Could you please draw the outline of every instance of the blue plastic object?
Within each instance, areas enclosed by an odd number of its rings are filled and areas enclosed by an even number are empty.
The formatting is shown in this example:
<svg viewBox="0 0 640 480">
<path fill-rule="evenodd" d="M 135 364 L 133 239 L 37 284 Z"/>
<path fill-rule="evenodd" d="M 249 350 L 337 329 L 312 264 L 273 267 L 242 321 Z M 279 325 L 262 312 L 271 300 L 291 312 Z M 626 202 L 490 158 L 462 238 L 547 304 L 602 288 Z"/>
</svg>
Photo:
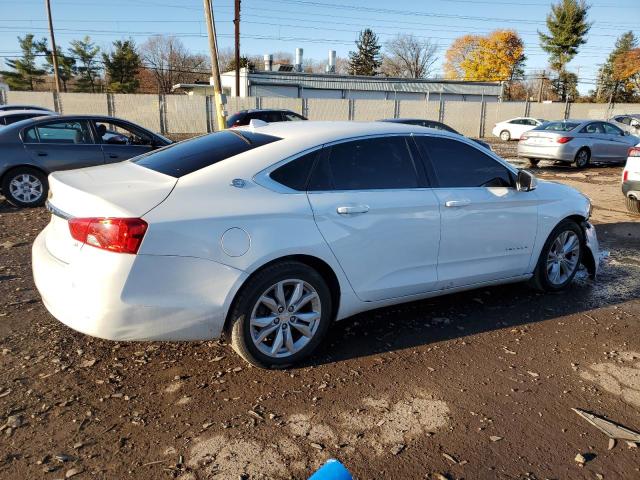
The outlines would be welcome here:
<svg viewBox="0 0 640 480">
<path fill-rule="evenodd" d="M 353 480 L 352 476 L 349 472 L 338 460 L 330 459 L 307 480 Z"/>
</svg>

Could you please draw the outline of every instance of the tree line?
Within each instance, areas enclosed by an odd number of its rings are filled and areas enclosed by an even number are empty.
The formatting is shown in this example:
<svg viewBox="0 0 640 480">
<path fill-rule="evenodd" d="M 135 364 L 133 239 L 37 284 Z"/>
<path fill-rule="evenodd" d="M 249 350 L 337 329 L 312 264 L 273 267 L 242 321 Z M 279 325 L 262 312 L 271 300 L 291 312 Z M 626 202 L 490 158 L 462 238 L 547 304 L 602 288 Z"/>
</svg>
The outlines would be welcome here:
<svg viewBox="0 0 640 480">
<path fill-rule="evenodd" d="M 505 82 L 505 99 L 520 100 L 529 99 L 571 101 L 579 100 L 577 75 L 566 68 L 586 41 L 592 24 L 588 19 L 589 6 L 582 0 L 558 0 L 546 17 L 546 32 L 538 31 L 540 46 L 548 55 L 548 70 L 525 74 L 526 55 L 524 41 L 514 29 L 499 29 L 484 35 L 466 34 L 455 39 L 444 54 L 444 78 L 456 80 Z M 131 93 L 137 92 L 170 93 L 174 84 L 203 82 L 208 83 L 210 68 L 207 56 L 190 53 L 179 38 L 163 35 L 151 37 L 138 46 L 133 40 L 115 40 L 105 52 L 88 37 L 71 41 L 65 51 L 58 46 L 58 71 L 63 91 Z M 414 78 L 432 78 L 438 57 L 438 44 L 409 33 L 399 34 L 382 44 L 372 29 L 366 28 L 359 33 L 354 50 L 345 58 L 337 58 L 336 74 Z M 628 102 L 640 100 L 640 49 L 634 33 L 630 31 L 619 36 L 612 52 L 599 70 L 595 87 L 584 100 L 604 102 Z M 21 54 L 18 58 L 5 60 L 6 68 L 0 73 L 12 90 L 40 90 L 51 86 L 52 53 L 45 38 L 38 40 L 32 33 L 18 38 Z M 231 48 L 219 52 L 220 69 L 224 72 L 235 70 L 235 58 Z M 240 66 L 255 70 L 263 69 L 262 57 L 258 55 L 241 56 Z M 305 72 L 324 73 L 326 64 L 307 59 L 303 67 Z M 286 52 L 275 52 L 274 63 L 292 63 L 292 56 Z"/>
</svg>

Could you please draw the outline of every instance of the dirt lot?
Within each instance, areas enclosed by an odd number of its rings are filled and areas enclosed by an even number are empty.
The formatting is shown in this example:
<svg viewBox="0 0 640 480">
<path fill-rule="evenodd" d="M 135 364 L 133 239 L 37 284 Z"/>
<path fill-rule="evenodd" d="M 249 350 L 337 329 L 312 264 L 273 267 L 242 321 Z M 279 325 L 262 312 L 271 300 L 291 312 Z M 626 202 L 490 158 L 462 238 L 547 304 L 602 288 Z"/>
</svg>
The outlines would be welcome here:
<svg viewBox="0 0 640 480">
<path fill-rule="evenodd" d="M 50 217 L 44 209 L 16 210 L 0 199 L 0 420 L 0 478 L 107 478 L 111 479 L 304 478 L 329 457 L 339 458 L 359 479 L 461 478 L 594 479 L 640 478 L 640 452 L 622 441 L 609 450 L 607 438 L 571 411 L 572 407 L 583 408 L 640 431 L 640 222 L 626 213 L 619 187 L 620 167 L 595 167 L 582 172 L 542 162 L 535 172 L 542 178 L 565 182 L 589 194 L 595 205 L 594 218 L 604 254 L 602 274 L 594 284 L 583 275 L 567 293 L 541 296 L 522 284 L 486 289 L 364 313 L 336 325 L 322 350 L 305 366 L 287 371 L 263 371 L 248 367 L 221 342 L 183 343 L 114 343 L 85 337 L 61 325 L 46 312 L 34 287 L 30 270 L 30 244 Z M 514 154 L 515 144 L 495 146 L 506 157 Z M 579 452 L 587 461 L 582 467 L 574 459 Z"/>
</svg>

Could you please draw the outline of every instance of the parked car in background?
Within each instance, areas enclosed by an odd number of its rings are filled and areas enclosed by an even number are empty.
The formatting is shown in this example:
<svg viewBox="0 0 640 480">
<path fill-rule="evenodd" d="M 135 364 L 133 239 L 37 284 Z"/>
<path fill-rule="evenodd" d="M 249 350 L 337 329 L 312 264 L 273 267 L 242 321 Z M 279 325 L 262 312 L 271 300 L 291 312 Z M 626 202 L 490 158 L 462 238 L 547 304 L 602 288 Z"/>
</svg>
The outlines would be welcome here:
<svg viewBox="0 0 640 480">
<path fill-rule="evenodd" d="M 640 143 L 637 145 L 629 149 L 628 156 L 622 177 L 622 190 L 626 200 L 626 205 L 629 212 L 637 214 L 640 214 Z"/>
<path fill-rule="evenodd" d="M 308 120 L 305 117 L 295 112 L 289 110 L 275 109 L 251 109 L 237 112 L 227 119 L 227 128 L 233 128 L 241 126 L 249 125 L 250 121 L 255 119 L 270 123 L 286 121 L 295 121 Z"/>
<path fill-rule="evenodd" d="M 519 117 L 496 123 L 492 130 L 492 134 L 504 141 L 508 141 L 513 139 L 518 140 L 522 134 L 544 123 L 546 120 L 529 117 Z"/>
<path fill-rule="evenodd" d="M 393 119 L 385 119 L 379 120 L 384 122 L 399 123 L 411 125 L 421 126 L 427 128 L 433 128 L 433 129 L 446 131 L 452 133 L 462 135 L 451 127 L 441 122 L 430 120 L 423 119 L 401 118 Z M 470 139 L 487 149 L 492 150 L 491 146 L 487 143 L 483 141 L 476 139 Z"/>
<path fill-rule="evenodd" d="M 226 331 L 235 350 L 248 362 L 262 367 L 285 366 L 302 360 L 319 345 L 334 320 L 379 307 L 491 285 L 530 280 L 536 288 L 556 292 L 570 285 L 581 262 L 596 275 L 598 246 L 595 230 L 588 222 L 591 206 L 586 196 L 565 185 L 540 180 L 462 136 L 415 126 L 380 122 L 305 122 L 230 129 L 188 140 L 121 164 L 51 174 L 49 208 L 53 219 L 33 243 L 34 280 L 48 310 L 63 323 L 83 333 L 111 340 L 197 340 L 217 338 Z"/>
<path fill-rule="evenodd" d="M 639 139 L 622 130 L 610 123 L 602 121 L 586 120 L 566 120 L 545 123 L 523 134 L 518 144 L 518 156 L 529 160 L 532 165 L 537 165 L 541 159 L 554 160 L 574 165 L 579 168 L 587 167 L 591 162 L 620 163 L 626 161 L 628 149 L 638 143 Z"/>
<path fill-rule="evenodd" d="M 42 206 L 47 198 L 48 188 L 47 174 L 56 171 L 100 165 L 122 161 L 172 143 L 170 140 L 130 122 L 112 117 L 88 115 L 67 115 L 61 116 L 38 117 L 17 122 L 0 129 L 0 190 L 7 200 L 14 205 L 22 207 Z"/>
<path fill-rule="evenodd" d="M 625 115 L 617 115 L 612 118 L 608 121 L 625 131 L 627 131 L 631 134 L 636 136 L 640 134 L 640 114 L 629 114 Z"/>
<path fill-rule="evenodd" d="M 52 110 L 47 108 L 33 105 L 17 104 L 7 104 L 3 105 L 0 105 L 0 112 L 4 111 L 21 110 L 36 110 L 43 111 L 52 112 Z"/>
<path fill-rule="evenodd" d="M 57 113 L 48 111 L 40 110 L 8 110 L 4 111 L 0 111 L 0 128 L 1 128 L 16 122 L 27 119 L 44 116 L 54 116 L 58 115 Z"/>
</svg>

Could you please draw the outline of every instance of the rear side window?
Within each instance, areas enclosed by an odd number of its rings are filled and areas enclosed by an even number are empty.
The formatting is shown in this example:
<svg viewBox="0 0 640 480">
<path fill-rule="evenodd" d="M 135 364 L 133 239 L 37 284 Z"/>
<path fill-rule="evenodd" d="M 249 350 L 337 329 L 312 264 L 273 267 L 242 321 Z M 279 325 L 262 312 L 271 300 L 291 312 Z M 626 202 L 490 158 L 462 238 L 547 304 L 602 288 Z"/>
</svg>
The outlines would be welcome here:
<svg viewBox="0 0 640 480">
<path fill-rule="evenodd" d="M 309 190 L 366 190 L 419 188 L 419 183 L 417 173 L 405 139 L 406 138 L 398 136 L 356 140 L 342 143 L 331 147 L 327 156 L 323 156 L 315 170 L 309 186 Z"/>
<path fill-rule="evenodd" d="M 275 170 L 269 176 L 275 181 L 294 190 L 301 191 L 305 191 L 315 160 L 320 152 L 320 150 L 316 150 L 291 161 Z"/>
<path fill-rule="evenodd" d="M 255 133 L 236 130 L 228 130 L 198 137 L 171 145 L 163 149 L 140 156 L 134 162 L 149 169 L 178 178 L 249 150 L 280 140 L 278 137 Z"/>
<path fill-rule="evenodd" d="M 423 154 L 430 162 L 438 180 L 438 187 L 443 188 L 494 187 L 512 187 L 512 178 L 508 169 L 497 161 L 476 148 L 456 140 L 436 137 L 416 136 L 416 141 Z"/>
<path fill-rule="evenodd" d="M 254 118 L 270 123 L 280 122 L 283 121 L 283 117 L 281 111 L 267 111 L 263 112 L 255 112 L 249 114 L 250 118 Z"/>
</svg>

